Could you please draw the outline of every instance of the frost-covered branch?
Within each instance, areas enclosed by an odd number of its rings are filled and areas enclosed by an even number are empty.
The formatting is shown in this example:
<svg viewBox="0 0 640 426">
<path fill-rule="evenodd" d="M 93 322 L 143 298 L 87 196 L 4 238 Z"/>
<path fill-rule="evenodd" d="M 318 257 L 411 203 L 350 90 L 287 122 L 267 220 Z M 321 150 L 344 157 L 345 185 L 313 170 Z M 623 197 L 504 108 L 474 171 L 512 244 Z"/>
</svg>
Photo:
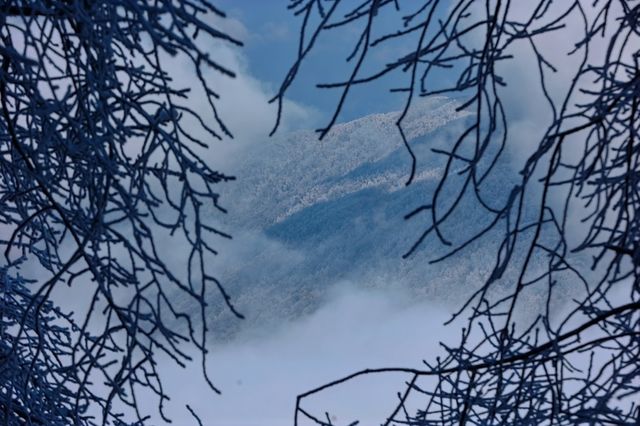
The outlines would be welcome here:
<svg viewBox="0 0 640 426">
<path fill-rule="evenodd" d="M 640 418 L 638 408 L 640 340 L 640 228 L 640 150 L 638 146 L 640 116 L 639 31 L 640 4 L 625 0 L 512 2 L 497 0 L 352 1 L 293 0 L 288 7 L 301 18 L 299 54 L 273 100 L 280 104 L 310 54 L 331 33 L 341 32 L 341 43 L 349 46 L 344 80 L 318 84 L 320 88 L 337 91 L 336 110 L 319 133 L 321 138 L 329 132 L 355 87 L 369 85 L 379 89 L 385 80 L 399 84 L 390 90 L 404 96 L 405 108 L 395 124 L 412 160 L 408 180 L 410 184 L 419 165 L 404 130 L 403 119 L 415 98 L 443 94 L 456 97 L 462 108 L 475 116 L 446 149 L 433 149 L 444 161 L 444 176 L 422 206 L 408 206 L 407 220 L 426 219 L 426 228 L 404 256 L 425 256 L 421 248 L 432 239 L 448 250 L 431 261 L 437 262 L 464 255 L 466 248 L 487 241 L 487 235 L 500 235 L 493 269 L 456 315 L 469 318 L 458 345 L 444 348 L 444 356 L 419 375 L 438 377 L 424 387 L 419 380 L 406 385 L 419 402 L 408 405 L 403 396 L 387 424 L 632 424 Z M 517 152 L 523 163 L 513 181 L 502 180 L 502 194 L 491 193 L 489 182 L 505 175 L 501 171 L 514 165 L 508 154 Z M 532 101 L 532 93 L 540 100 L 534 129 L 518 127 L 518 110 Z M 468 235 L 452 235 L 447 225 L 470 213 L 468 206 L 475 205 L 474 218 L 479 225 L 470 227 Z M 559 339 L 565 329 L 591 323 L 590 338 Z M 541 301 L 531 322 L 518 321 L 518 311 L 527 307 L 532 294 Z M 560 287 L 571 293 L 574 305 L 559 312 L 555 300 L 561 293 Z M 510 86 L 516 73 L 532 74 L 531 86 Z M 296 418 L 320 419 L 303 410 L 304 394 L 300 397 Z M 623 304 L 633 309 L 608 316 Z M 561 53 L 555 45 L 570 45 L 570 51 Z"/>
<path fill-rule="evenodd" d="M 214 211 L 225 213 L 215 186 L 234 178 L 210 169 L 201 155 L 213 140 L 232 136 L 217 112 L 218 95 L 204 77 L 212 70 L 231 78 L 235 74 L 207 51 L 216 43 L 242 45 L 219 26 L 225 15 L 208 1 L 135 0 L 105 1 L 42 0 L 38 1 L 4 1 L 0 6 L 0 198 L 0 240 L 4 261 L 0 270 L 0 422 L 7 425 L 142 424 L 149 415 L 140 409 L 138 399 L 146 392 L 156 394 L 161 416 L 167 396 L 158 371 L 159 356 L 172 358 L 179 366 L 192 360 L 194 350 L 201 357 L 204 374 L 207 334 L 205 320 L 207 291 L 217 291 L 236 315 L 241 318 L 207 260 L 216 254 L 216 240 L 230 237 L 210 221 Z M 195 86 L 211 108 L 196 112 L 185 101 Z M 177 74 L 169 69 L 172 58 L 190 70 L 196 83 L 174 80 Z M 170 264 L 176 255 L 188 260 L 182 271 Z M 175 240 L 184 253 L 170 253 L 165 244 Z M 189 311 L 175 303 L 180 300 L 189 300 Z"/>
</svg>

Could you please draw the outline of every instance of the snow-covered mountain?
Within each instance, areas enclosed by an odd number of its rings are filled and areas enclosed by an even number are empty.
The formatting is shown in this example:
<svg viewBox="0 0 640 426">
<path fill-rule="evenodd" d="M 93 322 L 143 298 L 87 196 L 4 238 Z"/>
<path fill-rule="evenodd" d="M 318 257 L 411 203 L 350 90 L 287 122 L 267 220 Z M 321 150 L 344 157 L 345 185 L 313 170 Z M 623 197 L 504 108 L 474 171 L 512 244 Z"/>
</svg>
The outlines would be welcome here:
<svg viewBox="0 0 640 426">
<path fill-rule="evenodd" d="M 434 243 L 425 243 L 416 254 L 405 260 L 401 257 L 429 224 L 429 217 L 418 216 L 408 221 L 404 220 L 405 213 L 428 201 L 441 175 L 445 157 L 432 153 L 431 148 L 449 146 L 472 117 L 468 112 L 457 112 L 458 102 L 440 96 L 414 104 L 405 120 L 404 129 L 418 157 L 418 167 L 415 182 L 406 188 L 405 183 L 410 171 L 410 158 L 395 127 L 398 112 L 371 115 L 337 126 L 320 142 L 315 132 L 298 132 L 270 139 L 258 148 L 253 148 L 236 174 L 240 178 L 222 195 L 229 213 L 227 227 L 235 238 L 217 260 L 219 277 L 233 297 L 236 305 L 248 318 L 239 322 L 220 304 L 215 290 L 210 292 L 214 309 L 210 324 L 219 338 L 229 337 L 239 330 L 265 329 L 313 312 L 322 304 L 331 288 L 347 284 L 365 287 L 401 288 L 418 298 L 456 301 L 491 270 L 495 247 L 470 246 L 462 263 L 457 259 L 433 265 L 428 262 L 446 249 Z M 456 229 L 482 225 L 470 217 L 454 218 L 445 230 L 453 241 L 469 234 Z M 504 190 L 498 180 L 486 186 L 499 197 Z"/>
<path fill-rule="evenodd" d="M 403 187 L 410 169 L 409 156 L 404 149 L 395 123 L 399 112 L 370 115 L 356 120 L 334 126 L 330 132 L 323 140 L 319 140 L 316 131 L 302 131 L 269 140 L 248 156 L 241 169 L 235 173 L 240 177 L 238 192 L 226 198 L 236 218 L 245 225 L 262 228 L 285 220 L 292 215 L 313 205 L 343 197 L 368 188 L 383 187 L 393 190 Z M 421 138 L 470 114 L 456 111 L 457 102 L 440 97 L 427 99 L 413 107 L 404 121 L 403 127 L 409 141 Z M 426 170 L 418 179 L 433 177 L 433 170 Z"/>
</svg>

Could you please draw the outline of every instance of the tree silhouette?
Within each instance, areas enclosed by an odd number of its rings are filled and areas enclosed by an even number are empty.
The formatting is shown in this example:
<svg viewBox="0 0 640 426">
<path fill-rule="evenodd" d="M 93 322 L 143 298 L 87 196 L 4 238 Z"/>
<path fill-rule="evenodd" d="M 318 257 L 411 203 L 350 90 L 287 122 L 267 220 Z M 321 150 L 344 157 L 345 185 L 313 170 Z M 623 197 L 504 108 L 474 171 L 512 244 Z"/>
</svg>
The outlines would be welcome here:
<svg viewBox="0 0 640 426">
<path fill-rule="evenodd" d="M 465 248 L 499 234 L 493 269 L 454 317 L 467 321 L 458 345 L 444 346 L 443 357 L 421 369 L 387 368 L 362 370 L 297 396 L 295 425 L 304 419 L 320 425 L 333 425 L 330 415 L 320 416 L 305 410 L 304 400 L 364 375 L 395 372 L 409 375 L 406 386 L 383 424 L 638 424 L 640 420 L 640 298 L 639 199 L 640 3 L 628 0 L 510 2 L 506 0 L 403 1 L 399 0 L 292 0 L 288 6 L 301 20 L 298 54 L 273 101 L 280 105 L 308 58 L 326 33 L 341 31 L 342 42 L 350 47 L 345 80 L 317 85 L 338 92 L 337 108 L 325 127 L 318 130 L 321 139 L 331 130 L 352 91 L 365 84 L 373 86 L 389 76 L 405 82 L 391 91 L 405 95 L 405 106 L 395 125 L 412 161 L 407 185 L 414 179 L 418 161 L 403 130 L 403 120 L 413 100 L 418 96 L 455 95 L 460 101 L 459 108 L 474 112 L 474 119 L 446 149 L 433 151 L 444 158 L 444 172 L 436 189 L 421 206 L 410 206 L 406 219 L 427 215 L 431 222 L 404 256 L 424 255 L 416 251 L 428 238 L 438 241 L 449 251 L 432 262 L 463 255 Z M 503 183 L 503 196 L 486 193 L 487 184 L 506 160 L 506 151 L 526 135 L 513 131 L 513 105 L 529 102 L 525 95 L 516 101 L 505 99 L 510 92 L 508 64 L 529 59 L 537 79 L 536 93 L 545 100 L 544 122 L 533 144 L 521 147 L 522 165 L 517 180 Z M 482 229 L 473 229 L 459 242 L 446 228 L 469 198 L 476 204 Z M 574 47 L 567 55 L 572 65 L 556 64 L 541 44 L 567 39 Z M 517 319 L 531 292 L 543 300 L 532 320 Z M 573 301 L 554 310 L 554 302 L 567 282 Z M 549 84 L 553 74 L 570 74 L 560 92 Z M 450 200 L 442 195 L 446 192 L 455 194 Z"/>
<path fill-rule="evenodd" d="M 229 307 L 240 318 L 205 258 L 215 254 L 216 239 L 230 237 L 211 223 L 214 211 L 222 212 L 215 186 L 233 178 L 210 169 L 200 156 L 211 140 L 232 136 L 217 113 L 218 96 L 206 76 L 212 70 L 230 78 L 235 74 L 204 50 L 214 42 L 240 46 L 240 42 L 219 28 L 224 14 L 207 0 L 182 1 L 160 0 L 85 1 L 81 0 L 35 0 L 31 1 L 3 1 L 0 5 L 0 112 L 0 198 L 0 242 L 5 260 L 0 268 L 0 420 L 5 425 L 38 425 L 141 424 L 148 418 L 138 401 L 154 393 L 162 416 L 167 395 L 158 372 L 159 357 L 168 357 L 181 367 L 199 353 L 204 374 L 207 332 L 204 319 L 206 310 L 205 292 L 217 288 Z M 170 265 L 164 237 L 170 235 L 183 247 L 186 261 L 182 269 Z M 196 76 L 195 81 L 175 81 L 167 66 L 169 56 L 175 57 Z M 196 111 L 187 105 L 188 88 L 196 88 L 206 97 L 210 110 Z M 176 305 L 176 301 L 187 299 L 197 314 Z M 72 293 L 73 306 L 63 302 Z"/>
</svg>

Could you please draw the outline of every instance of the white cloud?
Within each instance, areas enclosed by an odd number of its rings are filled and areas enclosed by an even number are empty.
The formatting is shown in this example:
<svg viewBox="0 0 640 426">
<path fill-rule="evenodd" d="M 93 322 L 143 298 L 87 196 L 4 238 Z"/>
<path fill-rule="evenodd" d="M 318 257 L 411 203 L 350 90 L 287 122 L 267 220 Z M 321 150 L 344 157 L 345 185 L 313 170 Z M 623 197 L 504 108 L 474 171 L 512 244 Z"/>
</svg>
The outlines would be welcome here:
<svg viewBox="0 0 640 426">
<path fill-rule="evenodd" d="M 166 370 L 167 389 L 183 389 L 183 392 L 172 392 L 177 398 L 169 405 L 175 424 L 187 424 L 190 415 L 183 407 L 187 402 L 195 408 L 205 423 L 229 426 L 279 426 L 292 423 L 296 395 L 320 385 L 363 368 L 412 366 L 418 368 L 423 368 L 422 359 L 433 361 L 440 341 L 450 341 L 458 336 L 458 328 L 455 324 L 446 328 L 442 325 L 449 315 L 442 307 L 429 303 L 414 303 L 401 292 L 360 290 L 347 283 L 337 283 L 328 303 L 315 313 L 292 324 L 285 326 L 269 337 L 242 341 L 213 350 L 210 357 L 211 375 L 216 385 L 222 389 L 222 395 L 218 396 L 207 390 L 197 369 L 186 371 L 176 369 Z M 385 374 L 363 378 L 306 401 L 304 407 L 320 415 L 326 410 L 343 422 L 358 418 L 366 424 L 380 423 L 390 412 L 395 401 L 395 392 L 402 390 L 407 377 L 403 374 Z"/>
</svg>

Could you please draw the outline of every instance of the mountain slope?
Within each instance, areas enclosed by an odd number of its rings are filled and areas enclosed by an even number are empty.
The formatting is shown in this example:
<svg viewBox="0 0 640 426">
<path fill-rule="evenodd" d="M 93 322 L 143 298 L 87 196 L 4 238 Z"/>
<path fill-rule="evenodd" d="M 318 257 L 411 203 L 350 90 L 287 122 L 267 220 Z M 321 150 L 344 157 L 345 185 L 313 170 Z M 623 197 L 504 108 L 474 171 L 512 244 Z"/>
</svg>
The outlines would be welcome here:
<svg viewBox="0 0 640 426">
<path fill-rule="evenodd" d="M 398 112 L 371 115 L 351 122 L 336 125 L 323 141 L 318 141 L 315 132 L 297 132 L 269 141 L 248 156 L 238 172 L 238 184 L 223 196 L 231 213 L 227 224 L 236 238 L 217 260 L 222 281 L 233 296 L 236 306 L 248 317 L 244 322 L 235 321 L 219 302 L 217 294 L 211 292 L 214 306 L 211 325 L 219 338 L 229 338 L 240 330 L 266 329 L 314 311 L 321 305 L 332 287 L 349 283 L 365 287 L 397 288 L 416 297 L 458 300 L 460 294 L 468 294 L 469 288 L 479 284 L 490 271 L 497 242 L 471 245 L 463 262 L 453 260 L 431 265 L 427 262 L 447 249 L 437 244 L 426 242 L 416 254 L 405 260 L 401 257 L 429 224 L 430 218 L 419 216 L 409 221 L 402 219 L 406 213 L 429 200 L 442 173 L 445 157 L 433 154 L 430 149 L 450 145 L 472 117 L 467 112 L 457 112 L 458 102 L 438 96 L 416 104 L 406 118 L 404 127 L 419 160 L 416 178 L 409 187 L 404 185 L 410 170 L 410 159 L 395 127 Z M 484 223 L 467 214 L 475 208 L 473 200 L 465 198 L 466 207 L 460 210 L 466 214 L 456 219 L 442 229 L 455 242 Z M 502 193 L 500 176 L 488 189 L 498 194 Z M 444 201 L 451 197 L 445 190 Z"/>
</svg>

